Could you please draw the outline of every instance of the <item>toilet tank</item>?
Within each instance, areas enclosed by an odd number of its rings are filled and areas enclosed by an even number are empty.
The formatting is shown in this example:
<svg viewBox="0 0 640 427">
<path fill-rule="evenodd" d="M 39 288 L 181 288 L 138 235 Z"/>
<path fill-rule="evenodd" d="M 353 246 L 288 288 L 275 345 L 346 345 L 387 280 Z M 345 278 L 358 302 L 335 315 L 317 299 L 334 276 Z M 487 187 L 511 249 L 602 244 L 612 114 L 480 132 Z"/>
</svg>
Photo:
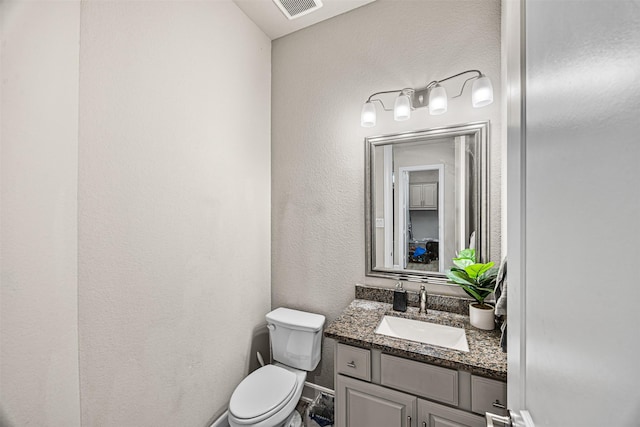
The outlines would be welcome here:
<svg viewBox="0 0 640 427">
<path fill-rule="evenodd" d="M 286 308 L 279 308 L 270 312 L 266 315 L 271 341 L 273 359 L 288 366 L 305 371 L 313 371 L 319 363 L 321 356 L 322 330 L 325 320 L 325 316 Z"/>
</svg>

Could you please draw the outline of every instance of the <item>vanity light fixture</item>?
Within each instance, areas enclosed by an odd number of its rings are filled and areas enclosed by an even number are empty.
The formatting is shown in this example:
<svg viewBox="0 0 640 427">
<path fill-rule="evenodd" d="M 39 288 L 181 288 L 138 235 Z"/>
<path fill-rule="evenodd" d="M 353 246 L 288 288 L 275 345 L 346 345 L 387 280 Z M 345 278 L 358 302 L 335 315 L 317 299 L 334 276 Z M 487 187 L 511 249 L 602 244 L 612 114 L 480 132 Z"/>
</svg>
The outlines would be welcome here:
<svg viewBox="0 0 640 427">
<path fill-rule="evenodd" d="M 430 82 L 426 87 L 417 89 L 409 88 L 377 92 L 369 96 L 362 109 L 361 116 L 361 126 L 366 127 L 372 127 L 376 125 L 376 110 L 374 102 L 378 102 L 384 111 L 394 111 L 394 120 L 399 121 L 409 120 L 412 111 L 419 108 L 428 107 L 430 115 L 437 115 L 444 114 L 448 107 L 448 97 L 445 89 L 441 83 L 469 73 L 476 74 L 464 80 L 459 94 L 451 98 L 456 98 L 461 96 L 467 83 L 474 79 L 472 87 L 472 104 L 475 109 L 491 104 L 493 100 L 493 89 L 490 79 L 478 70 L 468 70 L 439 80 Z M 387 108 L 382 100 L 376 96 L 391 93 L 397 94 L 393 109 Z"/>
</svg>

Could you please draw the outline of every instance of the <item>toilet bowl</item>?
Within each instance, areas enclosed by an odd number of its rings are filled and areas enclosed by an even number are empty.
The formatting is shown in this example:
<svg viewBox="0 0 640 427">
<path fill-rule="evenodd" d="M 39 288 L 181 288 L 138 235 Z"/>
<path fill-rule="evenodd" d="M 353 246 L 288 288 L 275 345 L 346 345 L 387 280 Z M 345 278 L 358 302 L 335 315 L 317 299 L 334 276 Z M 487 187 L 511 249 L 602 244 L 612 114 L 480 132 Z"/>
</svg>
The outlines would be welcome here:
<svg viewBox="0 0 640 427">
<path fill-rule="evenodd" d="M 230 399 L 228 421 L 231 427 L 285 427 L 293 416 L 295 408 L 301 396 L 307 372 L 298 370 L 279 364 L 265 366 L 255 371 L 243 380 L 236 388 Z"/>
<path fill-rule="evenodd" d="M 259 368 L 244 379 L 235 389 L 230 400 L 227 420 L 231 427 L 289 427 L 293 425 L 299 425 L 300 416 L 297 416 L 298 424 L 294 422 L 297 414 L 295 409 L 301 396 L 308 371 L 313 371 L 318 365 L 321 353 L 322 329 L 325 320 L 324 316 L 285 308 L 279 308 L 266 315 L 274 363 Z"/>
</svg>

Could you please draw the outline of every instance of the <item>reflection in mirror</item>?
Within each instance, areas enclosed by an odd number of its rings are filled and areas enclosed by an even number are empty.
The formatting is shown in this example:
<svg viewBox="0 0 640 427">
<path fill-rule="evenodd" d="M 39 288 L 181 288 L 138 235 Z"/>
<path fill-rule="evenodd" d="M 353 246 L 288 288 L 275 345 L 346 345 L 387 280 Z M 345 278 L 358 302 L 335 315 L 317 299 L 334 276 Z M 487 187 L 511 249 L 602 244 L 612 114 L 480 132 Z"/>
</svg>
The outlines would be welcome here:
<svg viewBox="0 0 640 427">
<path fill-rule="evenodd" d="M 488 167 L 487 160 L 488 122 L 482 122 L 423 131 L 367 138 L 366 168 L 368 177 L 366 181 L 367 209 L 367 275 L 439 283 L 446 283 L 445 271 L 452 266 L 451 260 L 459 250 L 468 247 L 475 248 L 481 261 L 488 255 L 488 228 L 487 213 Z"/>
</svg>

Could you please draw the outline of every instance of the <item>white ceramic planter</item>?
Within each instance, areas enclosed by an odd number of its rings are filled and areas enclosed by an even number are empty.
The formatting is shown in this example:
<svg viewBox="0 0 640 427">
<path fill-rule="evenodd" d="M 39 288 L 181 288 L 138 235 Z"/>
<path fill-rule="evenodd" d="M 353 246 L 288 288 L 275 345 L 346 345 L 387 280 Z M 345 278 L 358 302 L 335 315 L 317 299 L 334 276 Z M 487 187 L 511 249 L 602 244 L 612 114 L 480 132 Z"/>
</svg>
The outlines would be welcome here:
<svg viewBox="0 0 640 427">
<path fill-rule="evenodd" d="M 495 327 L 495 320 L 494 307 L 493 307 L 485 303 L 485 308 L 481 308 L 477 307 L 478 303 L 470 303 L 469 308 L 470 321 L 471 325 L 479 329 L 488 330 L 493 330 Z"/>
</svg>

